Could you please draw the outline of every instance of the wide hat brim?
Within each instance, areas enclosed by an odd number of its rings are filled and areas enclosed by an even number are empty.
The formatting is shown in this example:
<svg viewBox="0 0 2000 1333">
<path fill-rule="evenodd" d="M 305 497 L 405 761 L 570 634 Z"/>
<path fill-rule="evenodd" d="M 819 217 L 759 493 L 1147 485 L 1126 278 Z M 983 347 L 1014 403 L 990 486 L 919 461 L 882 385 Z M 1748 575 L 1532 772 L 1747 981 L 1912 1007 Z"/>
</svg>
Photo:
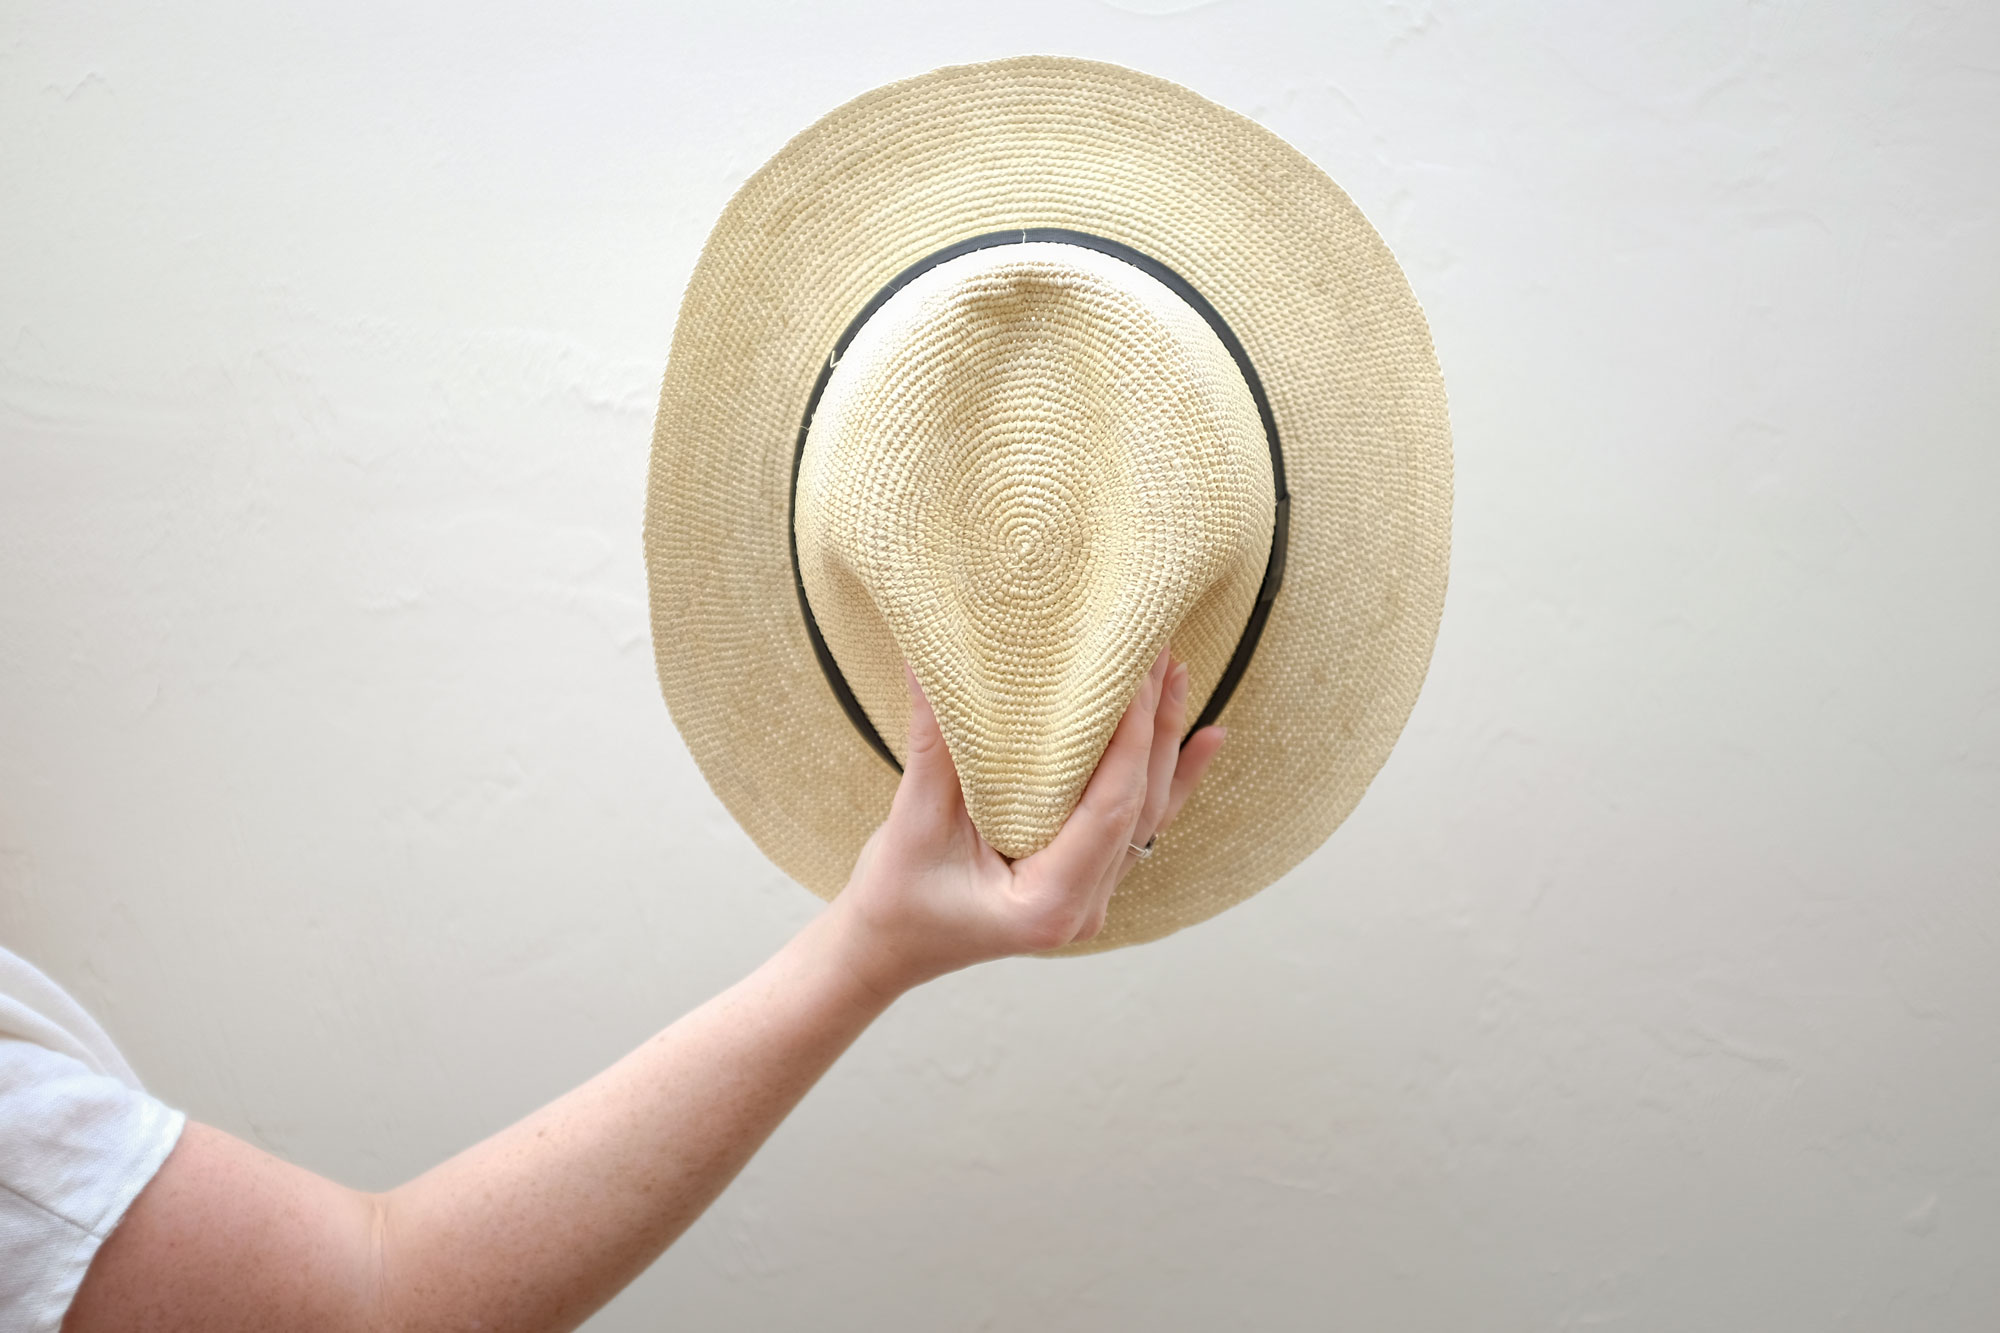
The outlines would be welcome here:
<svg viewBox="0 0 2000 1333">
<path fill-rule="evenodd" d="M 664 698 L 696 762 L 724 805 L 780 869 L 830 900 L 889 807 L 898 776 L 857 732 L 823 675 L 798 604 L 790 548 L 791 473 L 803 415 L 830 352 L 848 323 L 897 273 L 957 241 L 1015 228 L 1061 228 L 1107 238 L 1151 256 L 1185 278 L 1228 322 L 1260 377 L 1280 436 L 1292 507 L 1283 584 L 1250 664 L 1220 717 L 1230 736 L 1200 789 L 1114 896 L 1102 932 L 1059 953 L 1094 952 L 1159 938 L 1234 905 L 1288 872 L 1343 822 L 1387 757 L 1423 684 L 1442 608 L 1450 550 L 1451 448 L 1444 388 L 1425 319 L 1395 259 L 1359 210 L 1323 172 L 1274 134 L 1180 86 L 1120 67 L 1066 58 L 1030 57 L 942 69 L 859 96 L 800 134 L 745 183 L 717 222 L 688 285 L 676 326 L 655 431 L 645 530 L 655 651 Z"/>
</svg>

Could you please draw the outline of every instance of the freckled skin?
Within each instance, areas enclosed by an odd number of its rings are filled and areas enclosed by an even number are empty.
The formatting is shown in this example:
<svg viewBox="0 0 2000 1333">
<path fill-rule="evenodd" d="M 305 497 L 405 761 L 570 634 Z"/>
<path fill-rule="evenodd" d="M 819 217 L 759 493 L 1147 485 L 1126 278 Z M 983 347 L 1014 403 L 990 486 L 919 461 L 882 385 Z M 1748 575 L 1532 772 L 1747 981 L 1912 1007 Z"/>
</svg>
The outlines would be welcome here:
<svg viewBox="0 0 2000 1333">
<path fill-rule="evenodd" d="M 1175 816 L 1224 740 L 1221 728 L 1206 728 L 1181 747 L 1188 673 L 1162 653 L 1127 711 L 1070 820 L 1046 850 L 1010 863 L 982 841 L 965 812 L 957 776 L 929 705 L 912 681 L 910 759 L 887 821 L 867 843 L 840 897 L 754 973 L 564 1097 L 406 1184 L 380 1195 L 350 1190 L 195 1122 L 97 1255 L 63 1326 L 67 1333 L 241 1333 L 458 1329 L 521 1333 L 574 1328 L 644 1269 L 705 1210 L 839 1055 L 897 998 L 925 981 L 983 960 L 1059 947 L 1101 929 L 1110 896 L 1142 844 Z"/>
</svg>

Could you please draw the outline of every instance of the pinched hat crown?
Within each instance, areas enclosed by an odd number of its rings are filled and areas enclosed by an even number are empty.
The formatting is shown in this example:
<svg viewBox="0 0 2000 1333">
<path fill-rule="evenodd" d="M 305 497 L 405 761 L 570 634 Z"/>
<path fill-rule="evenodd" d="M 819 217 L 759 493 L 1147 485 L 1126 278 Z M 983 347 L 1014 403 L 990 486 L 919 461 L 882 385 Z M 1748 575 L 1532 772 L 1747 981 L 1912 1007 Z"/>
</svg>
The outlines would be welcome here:
<svg viewBox="0 0 2000 1333">
<path fill-rule="evenodd" d="M 909 701 L 901 667 L 907 660 L 935 709 L 976 827 L 1003 855 L 1026 856 L 1051 840 L 1074 805 L 1147 668 L 1164 645 L 1190 664 L 1190 707 L 1196 711 L 1221 676 L 1246 624 L 1270 555 L 1275 503 L 1271 458 L 1253 397 L 1238 366 L 1204 317 L 1155 277 L 1113 256 L 1075 245 L 1036 241 L 977 250 L 933 267 L 892 295 L 853 336 L 825 384 L 800 458 L 794 523 L 800 578 L 830 656 L 877 732 L 899 759 L 905 752 Z"/>
</svg>

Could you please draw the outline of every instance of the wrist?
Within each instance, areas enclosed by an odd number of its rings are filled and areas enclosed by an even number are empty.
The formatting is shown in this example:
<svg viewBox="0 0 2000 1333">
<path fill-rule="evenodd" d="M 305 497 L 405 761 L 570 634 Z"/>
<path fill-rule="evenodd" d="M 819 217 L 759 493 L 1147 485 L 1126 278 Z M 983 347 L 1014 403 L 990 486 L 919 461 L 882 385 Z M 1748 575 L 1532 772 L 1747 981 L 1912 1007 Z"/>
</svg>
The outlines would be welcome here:
<svg viewBox="0 0 2000 1333">
<path fill-rule="evenodd" d="M 802 930 L 793 942 L 809 955 L 813 969 L 823 975 L 845 1003 L 874 1017 L 922 981 L 902 968 L 855 911 L 851 902 L 839 897 Z"/>
</svg>

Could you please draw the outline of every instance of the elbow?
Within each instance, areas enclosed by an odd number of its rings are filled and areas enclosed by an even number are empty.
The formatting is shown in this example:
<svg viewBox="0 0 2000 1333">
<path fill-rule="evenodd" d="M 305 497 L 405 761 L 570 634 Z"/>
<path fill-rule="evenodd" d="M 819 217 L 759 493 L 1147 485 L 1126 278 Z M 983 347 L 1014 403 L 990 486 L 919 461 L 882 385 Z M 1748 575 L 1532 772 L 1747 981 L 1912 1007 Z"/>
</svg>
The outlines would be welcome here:
<svg viewBox="0 0 2000 1333">
<path fill-rule="evenodd" d="M 361 1211 L 360 1252 L 355 1258 L 356 1277 L 353 1285 L 355 1307 L 348 1325 L 355 1333 L 401 1333 L 407 1327 L 396 1294 L 395 1281 L 396 1273 L 392 1258 L 395 1223 L 393 1194 L 387 1193 L 358 1193 L 357 1206 Z"/>
</svg>

